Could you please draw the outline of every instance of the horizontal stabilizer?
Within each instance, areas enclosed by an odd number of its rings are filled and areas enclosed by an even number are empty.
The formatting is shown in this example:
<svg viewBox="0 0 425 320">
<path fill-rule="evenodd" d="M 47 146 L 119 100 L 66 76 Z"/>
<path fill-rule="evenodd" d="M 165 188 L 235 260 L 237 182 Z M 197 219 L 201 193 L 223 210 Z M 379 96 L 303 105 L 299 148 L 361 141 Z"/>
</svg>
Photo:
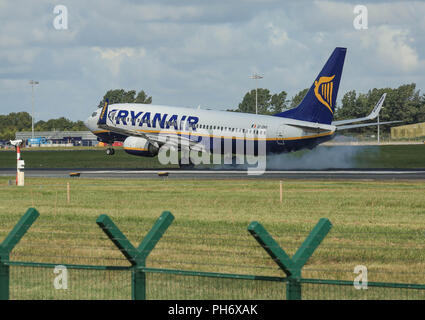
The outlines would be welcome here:
<svg viewBox="0 0 425 320">
<path fill-rule="evenodd" d="M 320 131 L 335 131 L 335 126 L 331 125 L 322 124 L 318 123 L 302 122 L 301 121 L 298 123 L 290 123 L 290 125 L 294 127 L 298 127 L 306 130 L 310 130 L 314 129 Z"/>
<path fill-rule="evenodd" d="M 349 125 L 336 126 L 336 129 L 337 131 L 350 129 L 362 127 L 377 125 L 382 125 L 394 123 L 399 123 L 404 121 L 388 121 L 386 122 L 380 122 L 359 124 Z"/>
</svg>

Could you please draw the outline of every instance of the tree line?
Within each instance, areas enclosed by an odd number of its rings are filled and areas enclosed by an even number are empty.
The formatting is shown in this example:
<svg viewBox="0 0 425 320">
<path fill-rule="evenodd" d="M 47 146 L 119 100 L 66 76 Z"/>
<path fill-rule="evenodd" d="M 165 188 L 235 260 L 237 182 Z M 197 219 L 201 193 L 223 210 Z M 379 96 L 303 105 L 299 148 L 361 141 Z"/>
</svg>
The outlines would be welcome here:
<svg viewBox="0 0 425 320">
<path fill-rule="evenodd" d="M 30 113 L 25 112 L 19 112 L 15 113 L 11 113 L 7 115 L 0 115 L 0 140 L 10 140 L 15 138 L 15 133 L 21 131 L 31 131 L 32 127 L 32 122 Z M 51 131 L 55 130 L 60 131 L 83 131 L 87 129 L 82 121 L 72 121 L 62 117 L 57 119 L 51 119 L 47 121 L 42 120 L 38 121 L 34 124 L 34 131 Z"/>
<path fill-rule="evenodd" d="M 358 93 L 354 90 L 349 91 L 342 97 L 341 102 L 336 104 L 334 118 L 336 120 L 359 118 L 364 117 L 370 113 L 379 100 L 383 93 L 387 93 L 380 115 L 380 122 L 396 120 L 401 120 L 400 125 L 422 122 L 425 122 L 425 94 L 421 94 L 416 88 L 416 83 L 400 85 L 398 88 L 375 88 L 370 90 L 366 93 Z M 292 97 L 292 99 L 287 99 L 287 93 L 283 91 L 279 93 L 273 94 L 267 89 L 257 88 L 258 110 L 259 114 L 271 115 L 277 113 L 296 107 L 302 100 L 308 91 L 308 88 L 302 90 Z M 237 109 L 227 111 L 251 113 L 255 113 L 256 94 L 255 89 L 246 93 Z M 366 127 L 353 129 L 349 132 L 360 134 L 368 134 L 376 132 L 376 127 Z M 381 126 L 383 131 L 389 131 L 390 125 Z"/>
<path fill-rule="evenodd" d="M 420 90 L 416 89 L 416 83 L 400 85 L 398 88 L 374 88 L 365 93 L 358 93 L 354 90 L 349 91 L 342 97 L 340 105 L 336 104 L 334 119 L 338 120 L 363 117 L 369 114 L 383 93 L 387 93 L 383 108 L 380 113 L 380 121 L 402 120 L 404 124 L 425 122 L 425 94 L 421 94 Z M 272 93 L 266 88 L 257 88 L 258 114 L 270 115 L 294 108 L 301 102 L 307 92 L 308 88 L 302 90 L 289 99 L 286 90 L 279 93 Z M 0 116 L 0 140 L 14 139 L 16 131 L 31 131 L 31 116 L 26 112 L 18 112 Z M 117 103 L 143 103 L 148 104 L 152 103 L 152 97 L 147 95 L 143 90 L 137 92 L 133 90 L 116 89 L 107 91 L 97 106 L 102 108 L 107 98 L 110 104 Z M 57 119 L 44 120 L 37 121 L 34 126 L 34 131 L 83 131 L 87 129 L 82 121 L 72 121 L 62 117 Z M 236 109 L 228 109 L 228 111 L 251 113 L 255 113 L 256 95 L 255 89 L 246 93 Z M 352 129 L 351 133 L 364 134 L 376 132 L 376 128 L 372 127 Z M 383 131 L 389 130 L 389 126 L 383 126 Z"/>
<path fill-rule="evenodd" d="M 363 117 L 371 112 L 372 109 L 384 92 L 387 93 L 380 115 L 380 122 L 396 120 L 402 120 L 401 124 L 395 124 L 395 126 L 423 122 L 425 122 L 425 94 L 421 94 L 420 90 L 416 89 L 416 83 L 400 85 L 398 88 L 388 88 L 372 89 L 365 93 L 358 93 L 354 90 L 348 92 L 342 97 L 341 104 L 336 110 L 335 115 L 335 119 L 339 120 L 351 118 L 356 118 Z M 366 127 L 354 129 L 350 132 L 365 134 L 376 132 L 376 127 Z M 384 125 L 381 129 L 388 132 L 391 125 Z"/>
<path fill-rule="evenodd" d="M 10 140 L 15 138 L 16 132 L 25 131 L 32 131 L 31 116 L 28 112 L 14 112 L 7 115 L 0 115 L 0 140 Z M 150 97 L 142 90 L 136 94 L 135 90 L 126 91 L 122 89 L 108 90 L 97 107 L 102 107 L 108 98 L 110 104 L 117 103 L 152 103 L 152 97 Z M 51 119 L 47 121 L 39 120 L 34 125 L 34 130 L 37 131 L 88 131 L 82 120 L 74 121 L 62 117 L 55 119 Z"/>
</svg>

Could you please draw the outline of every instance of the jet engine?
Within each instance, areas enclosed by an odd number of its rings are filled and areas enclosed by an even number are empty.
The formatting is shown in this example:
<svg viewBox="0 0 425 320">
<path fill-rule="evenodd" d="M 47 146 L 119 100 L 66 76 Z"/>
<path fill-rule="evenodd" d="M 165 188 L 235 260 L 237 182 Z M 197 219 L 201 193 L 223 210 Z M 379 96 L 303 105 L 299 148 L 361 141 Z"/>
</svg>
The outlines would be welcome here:
<svg viewBox="0 0 425 320">
<path fill-rule="evenodd" d="M 128 137 L 124 140 L 123 147 L 126 152 L 133 155 L 146 156 L 152 157 L 157 155 L 158 153 L 158 147 L 155 146 L 146 139 L 145 138 L 130 136 L 132 137 Z"/>
</svg>

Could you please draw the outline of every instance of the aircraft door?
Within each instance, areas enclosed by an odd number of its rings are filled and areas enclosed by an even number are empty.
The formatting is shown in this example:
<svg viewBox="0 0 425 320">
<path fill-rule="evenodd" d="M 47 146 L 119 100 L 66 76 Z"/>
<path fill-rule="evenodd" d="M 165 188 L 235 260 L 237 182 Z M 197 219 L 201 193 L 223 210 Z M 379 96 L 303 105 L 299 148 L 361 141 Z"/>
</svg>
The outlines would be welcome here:
<svg viewBox="0 0 425 320">
<path fill-rule="evenodd" d="M 277 144 L 282 145 L 286 144 L 285 143 L 285 141 L 283 140 L 285 136 L 285 125 L 279 125 L 277 132 Z"/>
</svg>

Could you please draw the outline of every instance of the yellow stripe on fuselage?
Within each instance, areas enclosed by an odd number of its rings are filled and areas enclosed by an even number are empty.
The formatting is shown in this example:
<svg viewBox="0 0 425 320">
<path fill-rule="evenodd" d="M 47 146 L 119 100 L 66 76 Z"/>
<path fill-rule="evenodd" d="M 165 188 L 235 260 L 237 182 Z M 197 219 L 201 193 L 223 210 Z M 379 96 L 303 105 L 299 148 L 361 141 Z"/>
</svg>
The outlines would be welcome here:
<svg viewBox="0 0 425 320">
<path fill-rule="evenodd" d="M 108 130 L 99 130 L 97 131 L 93 131 L 94 134 L 105 133 L 111 132 Z"/>
<path fill-rule="evenodd" d="M 134 148 L 124 147 L 125 150 L 129 150 L 140 151 L 148 151 L 148 149 L 142 148 Z"/>
<path fill-rule="evenodd" d="M 276 138 L 249 138 L 243 137 L 225 136 L 221 136 L 206 134 L 197 133 L 189 132 L 173 131 L 151 130 L 136 130 L 144 133 L 152 133 L 171 134 L 180 135 L 201 136 L 213 138 L 233 139 L 240 140 L 246 140 L 269 141 L 277 141 L 288 140 L 292 141 L 295 140 L 308 139 L 332 135 L 335 131 L 324 132 L 319 134 L 302 136 L 300 137 Z"/>
</svg>

